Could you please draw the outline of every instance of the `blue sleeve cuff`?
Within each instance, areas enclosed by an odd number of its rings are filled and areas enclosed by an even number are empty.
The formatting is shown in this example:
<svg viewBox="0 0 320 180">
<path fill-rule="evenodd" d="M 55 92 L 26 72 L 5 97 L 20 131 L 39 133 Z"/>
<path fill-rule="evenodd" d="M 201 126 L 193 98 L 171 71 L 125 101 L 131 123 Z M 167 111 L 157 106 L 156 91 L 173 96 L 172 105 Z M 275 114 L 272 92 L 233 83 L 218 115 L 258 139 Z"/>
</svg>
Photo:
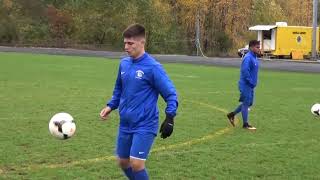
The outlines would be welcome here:
<svg viewBox="0 0 320 180">
<path fill-rule="evenodd" d="M 174 115 L 169 113 L 165 113 L 167 114 L 165 115 L 171 119 L 172 119 L 176 116 Z"/>
<path fill-rule="evenodd" d="M 111 108 L 111 110 L 115 110 L 117 108 L 115 107 L 110 104 L 107 104 L 105 105 Z"/>
</svg>

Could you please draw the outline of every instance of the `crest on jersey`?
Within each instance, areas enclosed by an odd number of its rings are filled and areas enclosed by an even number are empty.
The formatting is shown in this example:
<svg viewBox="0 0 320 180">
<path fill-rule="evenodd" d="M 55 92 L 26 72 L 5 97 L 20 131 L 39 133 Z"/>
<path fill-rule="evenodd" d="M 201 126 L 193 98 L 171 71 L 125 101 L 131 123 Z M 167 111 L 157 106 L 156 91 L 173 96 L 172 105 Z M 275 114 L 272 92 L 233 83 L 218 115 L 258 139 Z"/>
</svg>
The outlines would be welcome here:
<svg viewBox="0 0 320 180">
<path fill-rule="evenodd" d="M 145 73 L 141 70 L 137 70 L 135 76 L 135 78 L 139 79 L 143 79 L 142 78 L 144 74 Z"/>
</svg>

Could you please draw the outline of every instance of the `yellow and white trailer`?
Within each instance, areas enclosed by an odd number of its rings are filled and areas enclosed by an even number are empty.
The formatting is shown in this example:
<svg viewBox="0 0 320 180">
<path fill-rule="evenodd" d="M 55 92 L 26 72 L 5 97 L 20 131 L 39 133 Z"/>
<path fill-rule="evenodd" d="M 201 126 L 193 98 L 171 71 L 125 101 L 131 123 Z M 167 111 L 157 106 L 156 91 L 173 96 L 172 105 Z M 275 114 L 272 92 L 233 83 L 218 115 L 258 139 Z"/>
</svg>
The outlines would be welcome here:
<svg viewBox="0 0 320 180">
<path fill-rule="evenodd" d="M 258 25 L 250 27 L 249 30 L 253 31 L 257 31 L 258 36 L 257 38 L 260 42 L 261 50 L 263 55 L 274 57 L 289 57 L 293 59 L 301 59 L 305 58 L 310 57 L 312 49 L 312 34 L 313 28 L 304 26 L 287 26 L 287 23 L 283 22 L 277 22 L 276 25 Z M 317 36 L 316 41 L 317 39 L 316 47 L 318 53 L 319 50 L 319 28 L 317 28 Z"/>
</svg>

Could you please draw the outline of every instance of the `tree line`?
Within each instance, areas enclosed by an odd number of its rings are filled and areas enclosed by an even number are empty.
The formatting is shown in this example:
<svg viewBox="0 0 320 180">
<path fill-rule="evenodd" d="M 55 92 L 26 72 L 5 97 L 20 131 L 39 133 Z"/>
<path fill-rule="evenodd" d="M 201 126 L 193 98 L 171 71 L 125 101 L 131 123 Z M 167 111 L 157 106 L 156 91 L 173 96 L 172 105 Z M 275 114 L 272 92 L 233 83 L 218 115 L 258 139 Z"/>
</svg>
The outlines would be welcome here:
<svg viewBox="0 0 320 180">
<path fill-rule="evenodd" d="M 142 23 L 147 29 L 147 50 L 152 53 L 195 54 L 196 21 L 199 17 L 200 27 L 200 43 L 203 51 L 207 56 L 226 55 L 235 55 L 234 50 L 245 45 L 249 39 L 256 39 L 256 34 L 248 31 L 248 27 L 259 24 L 274 24 L 278 21 L 286 21 L 288 25 L 305 26 L 312 26 L 312 0 L 195 0 L 89 0 L 0 0 L 0 45 L 59 47 L 88 48 L 120 51 L 123 47 L 122 31 L 131 23 Z"/>
</svg>

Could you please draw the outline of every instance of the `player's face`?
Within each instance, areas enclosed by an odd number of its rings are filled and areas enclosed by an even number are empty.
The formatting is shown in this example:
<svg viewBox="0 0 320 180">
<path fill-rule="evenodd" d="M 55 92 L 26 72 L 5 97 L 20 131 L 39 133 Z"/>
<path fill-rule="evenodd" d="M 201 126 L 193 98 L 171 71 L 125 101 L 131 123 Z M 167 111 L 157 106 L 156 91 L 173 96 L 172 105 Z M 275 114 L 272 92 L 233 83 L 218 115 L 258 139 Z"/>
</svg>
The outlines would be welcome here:
<svg viewBox="0 0 320 180">
<path fill-rule="evenodd" d="M 259 55 L 260 53 L 260 45 L 256 45 L 252 47 L 251 48 L 251 49 L 255 54 Z"/>
<path fill-rule="evenodd" d="M 141 56 L 144 52 L 145 39 L 143 38 L 137 37 L 133 37 L 131 38 L 124 38 L 124 42 L 125 50 L 128 54 L 130 56 L 134 58 L 137 58 Z"/>
</svg>

